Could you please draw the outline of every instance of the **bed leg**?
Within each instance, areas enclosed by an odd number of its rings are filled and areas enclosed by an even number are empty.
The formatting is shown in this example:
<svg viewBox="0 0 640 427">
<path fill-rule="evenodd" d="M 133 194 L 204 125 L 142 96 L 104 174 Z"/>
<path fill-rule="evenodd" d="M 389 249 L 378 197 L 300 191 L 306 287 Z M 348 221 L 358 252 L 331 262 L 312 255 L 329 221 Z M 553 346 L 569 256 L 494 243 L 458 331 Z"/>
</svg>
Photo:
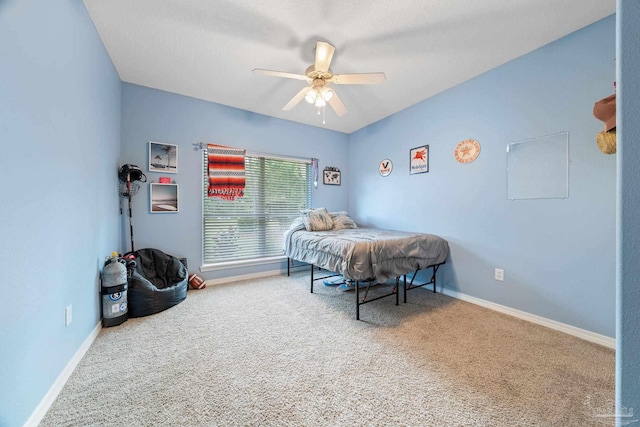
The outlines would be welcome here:
<svg viewBox="0 0 640 427">
<path fill-rule="evenodd" d="M 407 301 L 407 294 L 406 279 L 406 275 L 407 274 L 403 275 L 403 295 L 404 301 L 402 302 L 406 303 Z"/>
<path fill-rule="evenodd" d="M 289 278 L 290 274 L 290 259 L 288 256 L 287 261 L 287 275 Z"/>
<path fill-rule="evenodd" d="M 313 293 L 313 289 L 314 277 L 313 269 L 314 267 L 312 263 L 311 265 L 311 272 L 310 276 L 311 280 L 310 281 L 310 292 Z"/>
<path fill-rule="evenodd" d="M 359 281 L 356 280 L 355 282 L 355 286 L 356 304 L 356 320 L 359 320 L 359 305 L 360 307 L 359 298 Z"/>
<path fill-rule="evenodd" d="M 395 305 L 398 306 L 399 304 L 399 277 L 396 277 L 395 292 L 395 300 L 396 298 Z"/>
<path fill-rule="evenodd" d="M 433 267 L 433 279 L 432 277 L 433 285 L 433 293 L 436 293 L 436 274 L 438 267 L 439 266 L 435 265 Z"/>
</svg>

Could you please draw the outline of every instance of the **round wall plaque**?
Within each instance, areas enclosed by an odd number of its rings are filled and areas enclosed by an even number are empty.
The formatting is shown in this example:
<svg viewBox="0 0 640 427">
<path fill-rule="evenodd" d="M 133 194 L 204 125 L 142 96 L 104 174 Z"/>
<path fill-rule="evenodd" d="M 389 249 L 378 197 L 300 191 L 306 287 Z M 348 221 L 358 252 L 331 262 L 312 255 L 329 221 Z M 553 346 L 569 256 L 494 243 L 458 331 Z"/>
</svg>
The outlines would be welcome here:
<svg viewBox="0 0 640 427">
<path fill-rule="evenodd" d="M 381 176 L 385 177 L 389 175 L 392 171 L 393 167 L 391 160 L 387 159 L 385 159 L 380 163 L 379 168 L 379 172 Z"/>
<path fill-rule="evenodd" d="M 460 163 L 469 163 L 474 161 L 478 156 L 480 152 L 480 145 L 477 140 L 473 139 L 468 139 L 459 143 L 456 147 L 454 151 L 454 156 L 456 160 Z"/>
</svg>

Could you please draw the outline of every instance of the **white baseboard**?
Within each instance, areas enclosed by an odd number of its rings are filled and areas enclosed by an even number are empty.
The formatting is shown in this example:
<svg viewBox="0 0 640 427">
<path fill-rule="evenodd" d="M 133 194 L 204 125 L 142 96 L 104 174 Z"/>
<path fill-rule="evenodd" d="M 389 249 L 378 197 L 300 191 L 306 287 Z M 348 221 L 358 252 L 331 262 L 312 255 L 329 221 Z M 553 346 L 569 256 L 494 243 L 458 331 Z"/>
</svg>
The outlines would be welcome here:
<svg viewBox="0 0 640 427">
<path fill-rule="evenodd" d="M 37 427 L 42 420 L 53 403 L 61 391 L 71 375 L 82 359 L 99 333 L 102 327 L 101 322 L 99 322 L 66 365 L 46 394 L 24 425 L 24 427 Z"/>
<path fill-rule="evenodd" d="M 450 289 L 444 288 L 443 293 L 454 298 L 468 302 L 527 321 L 537 324 L 589 341 L 609 348 L 615 349 L 616 345 L 616 339 L 569 325 L 539 316 L 512 308 L 474 297 Z"/>
<path fill-rule="evenodd" d="M 286 269 L 279 269 L 275 270 L 272 270 L 256 273 L 241 275 L 227 277 L 216 279 L 210 279 L 205 281 L 207 285 L 214 285 L 227 283 L 231 283 L 246 280 L 250 280 L 268 277 L 279 275 L 286 273 Z M 293 266 L 290 271 L 295 271 Z M 303 266 L 308 269 L 308 266 Z"/>
</svg>

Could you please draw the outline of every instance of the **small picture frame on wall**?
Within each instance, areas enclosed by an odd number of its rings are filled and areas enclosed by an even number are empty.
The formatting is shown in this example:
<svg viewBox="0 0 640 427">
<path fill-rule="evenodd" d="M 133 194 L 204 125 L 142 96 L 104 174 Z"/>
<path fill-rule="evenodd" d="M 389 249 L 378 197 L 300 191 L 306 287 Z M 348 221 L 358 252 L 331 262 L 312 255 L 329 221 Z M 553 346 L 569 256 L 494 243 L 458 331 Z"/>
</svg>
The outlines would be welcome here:
<svg viewBox="0 0 640 427">
<path fill-rule="evenodd" d="M 150 183 L 150 209 L 151 213 L 174 213 L 179 212 L 179 192 L 177 184 L 170 184 Z"/>
<path fill-rule="evenodd" d="M 341 173 L 339 169 L 335 167 L 326 167 L 323 171 L 323 184 L 328 185 L 341 185 Z"/>
<path fill-rule="evenodd" d="M 410 149 L 410 175 L 416 174 L 425 173 L 429 171 L 429 145 L 425 145 L 417 147 Z"/>
<path fill-rule="evenodd" d="M 149 142 L 149 172 L 174 173 L 178 172 L 178 145 L 156 142 Z"/>
</svg>

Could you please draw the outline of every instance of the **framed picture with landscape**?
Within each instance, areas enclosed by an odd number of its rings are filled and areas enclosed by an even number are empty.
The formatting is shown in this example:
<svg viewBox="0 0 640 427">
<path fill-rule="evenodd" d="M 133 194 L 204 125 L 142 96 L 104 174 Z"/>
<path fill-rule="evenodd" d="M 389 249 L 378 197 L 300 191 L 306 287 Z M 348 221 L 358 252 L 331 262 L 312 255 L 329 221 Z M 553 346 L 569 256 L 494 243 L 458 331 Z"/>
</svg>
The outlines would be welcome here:
<svg viewBox="0 0 640 427">
<path fill-rule="evenodd" d="M 149 172 L 174 173 L 178 173 L 178 145 L 156 142 L 149 142 Z"/>
<path fill-rule="evenodd" d="M 179 211 L 178 184 L 169 184 L 151 183 L 149 192 L 150 196 L 150 207 L 151 213 L 174 213 Z"/>
</svg>

